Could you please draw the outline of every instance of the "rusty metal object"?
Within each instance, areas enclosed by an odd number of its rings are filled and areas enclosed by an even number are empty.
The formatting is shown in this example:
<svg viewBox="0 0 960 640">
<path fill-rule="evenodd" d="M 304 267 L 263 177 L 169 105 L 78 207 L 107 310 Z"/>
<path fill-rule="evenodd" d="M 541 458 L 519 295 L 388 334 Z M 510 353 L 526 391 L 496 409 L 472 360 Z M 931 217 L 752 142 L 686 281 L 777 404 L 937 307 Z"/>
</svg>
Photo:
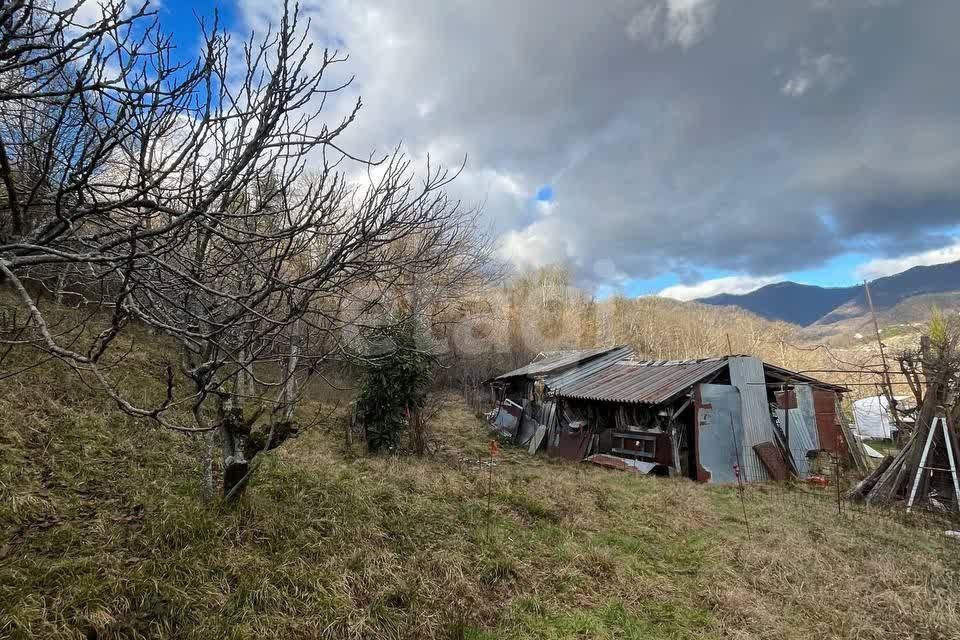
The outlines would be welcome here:
<svg viewBox="0 0 960 640">
<path fill-rule="evenodd" d="M 574 461 L 581 461 L 588 455 L 595 431 L 584 423 L 574 422 L 564 426 L 559 426 L 559 435 L 556 445 L 548 447 L 548 453 L 555 456 Z"/>
<path fill-rule="evenodd" d="M 595 454 L 583 460 L 599 466 L 634 473 L 646 474 L 656 467 L 656 464 L 639 460 L 628 459 L 606 454 Z"/>
<path fill-rule="evenodd" d="M 779 481 L 788 479 L 789 475 L 786 464 L 781 451 L 773 442 L 763 442 L 752 446 L 771 479 Z"/>
<path fill-rule="evenodd" d="M 838 454 L 845 459 L 848 454 L 845 441 L 841 432 L 842 427 L 836 408 L 836 394 L 830 390 L 814 388 L 813 394 L 816 424 L 820 448 Z"/>
</svg>

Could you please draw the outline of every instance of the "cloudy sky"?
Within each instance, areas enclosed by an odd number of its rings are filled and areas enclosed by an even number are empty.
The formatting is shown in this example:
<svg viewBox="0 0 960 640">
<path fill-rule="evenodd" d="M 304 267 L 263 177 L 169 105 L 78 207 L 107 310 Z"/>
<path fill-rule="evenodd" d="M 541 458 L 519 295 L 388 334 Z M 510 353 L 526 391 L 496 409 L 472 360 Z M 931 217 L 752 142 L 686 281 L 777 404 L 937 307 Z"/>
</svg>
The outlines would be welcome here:
<svg viewBox="0 0 960 640">
<path fill-rule="evenodd" d="M 309 0 L 301 5 L 316 44 L 339 47 L 351 56 L 337 74 L 356 76 L 348 96 L 328 108 L 333 121 L 351 97 L 362 96 L 364 107 L 345 144 L 358 155 L 401 145 L 410 156 L 457 164 L 466 156 L 468 165 L 455 190 L 468 203 L 481 203 L 508 259 L 520 268 L 564 261 L 584 286 L 635 295 L 659 292 L 681 298 L 742 291 L 785 278 L 822 285 L 845 285 L 919 265 L 960 259 L 960 85 L 954 73 L 960 58 L 960 3 L 955 0 L 467 0 Z M 197 41 L 191 11 L 208 16 L 217 3 L 229 28 L 239 34 L 262 29 L 280 14 L 280 1 L 192 2 L 165 0 L 160 16 L 188 54 Z"/>
</svg>

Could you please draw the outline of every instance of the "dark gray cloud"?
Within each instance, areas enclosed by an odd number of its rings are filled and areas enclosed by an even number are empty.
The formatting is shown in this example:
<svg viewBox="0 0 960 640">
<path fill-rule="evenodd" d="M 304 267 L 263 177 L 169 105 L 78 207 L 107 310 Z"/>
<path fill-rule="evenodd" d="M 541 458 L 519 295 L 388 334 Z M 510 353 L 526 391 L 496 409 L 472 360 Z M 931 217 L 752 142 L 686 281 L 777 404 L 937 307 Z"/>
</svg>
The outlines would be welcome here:
<svg viewBox="0 0 960 640">
<path fill-rule="evenodd" d="M 402 139 L 409 153 L 455 163 L 468 154 L 470 163 L 456 191 L 470 202 L 480 201 L 517 264 L 538 264 L 564 259 L 577 266 L 584 281 L 609 284 L 673 272 L 686 277 L 703 269 L 726 269 L 761 276 L 816 266 L 840 252 L 864 250 L 893 255 L 951 243 L 941 229 L 958 223 L 960 198 L 960 89 L 952 74 L 960 53 L 960 3 L 950 0 L 910 2 L 875 0 L 610 0 L 606 2 L 543 0 L 469 2 L 465 0 L 331 0 L 305 5 L 318 42 L 343 41 L 352 58 L 342 71 L 354 73 L 366 106 L 347 141 L 353 150 L 386 149 Z M 276 9 L 258 0 L 240 1 L 251 26 L 275 16 Z M 532 197 L 544 183 L 555 187 L 555 203 L 536 205 Z"/>
</svg>

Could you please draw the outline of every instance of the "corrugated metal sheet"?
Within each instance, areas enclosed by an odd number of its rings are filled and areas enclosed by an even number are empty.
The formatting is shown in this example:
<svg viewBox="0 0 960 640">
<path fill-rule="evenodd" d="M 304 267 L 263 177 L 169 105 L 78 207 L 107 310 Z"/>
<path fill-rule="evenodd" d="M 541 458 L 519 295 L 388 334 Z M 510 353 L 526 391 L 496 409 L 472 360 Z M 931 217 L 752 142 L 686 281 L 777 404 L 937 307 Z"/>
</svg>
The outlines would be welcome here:
<svg viewBox="0 0 960 640">
<path fill-rule="evenodd" d="M 551 388 L 558 397 L 573 399 L 634 403 L 657 404 L 668 401 L 726 366 L 725 357 L 701 360 L 675 361 L 618 362 L 594 373 L 551 384 Z"/>
<path fill-rule="evenodd" d="M 814 449 L 820 450 L 820 446 L 818 434 L 816 426 L 816 412 L 813 397 L 812 386 L 805 384 L 797 384 L 795 388 L 798 406 L 803 416 L 805 426 Z"/>
<path fill-rule="evenodd" d="M 632 350 L 628 347 L 620 347 L 586 361 L 582 361 L 571 367 L 565 368 L 544 376 L 544 383 L 552 391 L 576 384 L 580 381 L 606 369 L 611 366 L 632 356 Z"/>
<path fill-rule="evenodd" d="M 732 357 L 728 359 L 731 382 L 740 391 L 743 425 L 743 440 L 741 444 L 744 477 L 748 482 L 767 481 L 769 477 L 754 449 L 755 444 L 774 441 L 773 426 L 769 411 L 763 363 L 759 359 L 751 357 Z"/>
<path fill-rule="evenodd" d="M 743 438 L 740 395 L 737 389 L 730 385 L 701 384 L 699 388 L 700 401 L 697 406 L 696 443 L 697 479 L 702 481 L 733 484 L 738 481 L 734 470 L 743 466 L 741 461 L 742 453 L 739 445 Z"/>
<path fill-rule="evenodd" d="M 532 378 L 556 372 L 587 363 L 601 356 L 617 356 L 614 360 L 628 357 L 633 352 L 628 346 L 618 346 L 580 351 L 566 352 L 551 354 L 542 359 L 512 371 L 499 375 L 494 379 L 501 380 L 517 377 L 528 377 Z"/>
<path fill-rule="evenodd" d="M 808 452 L 817 448 L 811 438 L 802 409 L 789 409 L 789 447 L 798 472 L 801 478 L 805 478 L 809 473 L 809 461 L 807 457 Z M 778 423 L 782 431 L 786 434 L 786 418 L 784 410 L 777 408 L 776 413 Z"/>
<path fill-rule="evenodd" d="M 850 391 L 848 388 L 819 380 L 810 376 L 779 367 L 775 365 L 764 363 L 764 368 L 767 374 L 774 378 L 793 383 L 803 382 L 813 384 L 818 387 L 831 390 L 842 393 L 846 393 Z"/>
<path fill-rule="evenodd" d="M 754 451 L 759 459 L 765 470 L 772 479 L 779 481 L 788 479 L 789 475 L 786 462 L 778 446 L 772 442 L 765 442 L 757 444 L 753 447 Z"/>
</svg>

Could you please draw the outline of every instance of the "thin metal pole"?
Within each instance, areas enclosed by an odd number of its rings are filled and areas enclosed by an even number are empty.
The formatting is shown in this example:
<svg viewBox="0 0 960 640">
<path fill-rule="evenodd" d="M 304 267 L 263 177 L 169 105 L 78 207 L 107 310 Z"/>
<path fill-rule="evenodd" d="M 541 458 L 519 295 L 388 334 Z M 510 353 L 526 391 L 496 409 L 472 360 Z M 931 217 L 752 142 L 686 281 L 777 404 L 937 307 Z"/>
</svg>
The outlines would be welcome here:
<svg viewBox="0 0 960 640">
<path fill-rule="evenodd" d="M 923 473 L 930 447 L 937 427 L 942 419 L 940 416 L 935 417 L 927 438 L 921 457 L 907 505 L 908 514 L 912 509 L 920 481 L 921 477 Z"/>
<path fill-rule="evenodd" d="M 870 291 L 868 282 L 864 279 L 864 285 L 867 302 L 871 313 L 881 357 L 883 371 L 883 375 L 889 410 L 893 415 L 898 431 L 902 429 L 893 394 L 893 390 L 888 367 L 883 343 L 881 337 L 880 330 Z"/>
<path fill-rule="evenodd" d="M 491 522 L 492 510 L 491 506 L 492 486 L 493 463 L 494 457 L 492 448 L 491 447 L 488 475 L 487 507 L 487 538 L 489 543 L 491 536 Z"/>
<path fill-rule="evenodd" d="M 790 408 L 789 393 L 789 389 L 788 385 L 782 385 L 783 401 L 784 399 L 785 434 L 786 448 L 788 454 L 792 460 L 792 452 L 790 446 L 790 417 L 789 412 Z"/>
<path fill-rule="evenodd" d="M 727 411 L 728 422 L 730 426 L 733 441 L 735 449 L 735 453 L 736 459 L 734 469 L 738 484 L 738 493 L 740 498 L 748 540 L 752 539 L 745 503 L 744 490 L 744 484 L 741 476 L 742 468 L 740 463 L 742 459 L 740 449 L 733 422 L 731 413 Z"/>
<path fill-rule="evenodd" d="M 835 479 L 837 503 L 838 515 L 842 515 L 842 503 L 840 483 L 840 456 L 838 452 L 834 457 L 835 463 Z"/>
</svg>

